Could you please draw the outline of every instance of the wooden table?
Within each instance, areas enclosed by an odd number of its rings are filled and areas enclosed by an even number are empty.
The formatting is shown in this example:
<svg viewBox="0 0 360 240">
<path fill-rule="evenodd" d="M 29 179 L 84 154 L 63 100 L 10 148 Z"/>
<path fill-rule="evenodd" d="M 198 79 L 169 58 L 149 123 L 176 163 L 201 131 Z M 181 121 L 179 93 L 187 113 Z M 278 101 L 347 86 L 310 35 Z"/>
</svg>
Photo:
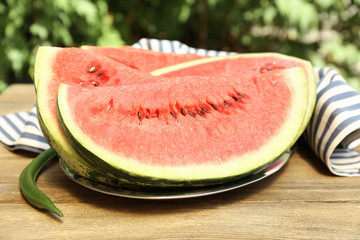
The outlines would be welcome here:
<svg viewBox="0 0 360 240">
<path fill-rule="evenodd" d="M 18 178 L 22 170 L 36 155 L 25 152 L 11 152 L 0 146 L 0 239 L 170 239 L 360 239 L 360 177 L 338 177 L 331 175 L 327 169 L 301 140 L 297 151 L 286 166 L 279 172 L 261 181 L 233 191 L 206 197 L 178 200 L 144 200 L 130 199 L 106 195 L 85 188 L 73 182 L 64 175 L 56 161 L 49 164 L 38 179 L 38 187 L 51 198 L 64 214 L 63 218 L 33 208 L 26 202 L 19 191 Z M 35 95 L 33 85 L 11 85 L 0 97 L 0 115 L 8 113 L 31 109 L 35 101 Z"/>
</svg>

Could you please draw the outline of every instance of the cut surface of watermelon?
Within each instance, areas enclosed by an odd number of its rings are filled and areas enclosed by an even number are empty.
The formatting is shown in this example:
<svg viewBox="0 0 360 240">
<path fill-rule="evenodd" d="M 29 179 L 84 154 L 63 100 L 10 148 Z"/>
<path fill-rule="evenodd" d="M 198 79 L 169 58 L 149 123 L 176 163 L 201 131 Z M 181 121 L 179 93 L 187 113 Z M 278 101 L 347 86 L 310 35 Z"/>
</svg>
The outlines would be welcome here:
<svg viewBox="0 0 360 240">
<path fill-rule="evenodd" d="M 206 57 L 188 53 L 180 54 L 174 53 L 170 53 L 158 52 L 150 50 L 135 48 L 130 46 L 112 47 L 83 46 L 82 48 L 87 50 L 101 55 L 112 59 L 123 64 L 133 68 L 147 73 L 153 71 L 157 69 L 162 68 L 176 64 L 198 59 L 206 58 Z"/>
<path fill-rule="evenodd" d="M 310 62 L 297 58 L 275 53 L 254 53 L 252 54 L 243 54 L 226 56 L 195 60 L 166 67 L 152 71 L 152 75 L 159 76 L 173 77 L 186 76 L 200 76 L 213 75 L 211 76 L 227 75 L 243 77 L 254 75 L 254 72 L 262 73 L 279 69 L 285 69 L 295 67 L 302 67 L 305 72 L 307 79 L 308 97 L 309 97 L 308 101 L 307 112 L 301 130 L 299 131 L 298 138 L 305 129 L 312 115 L 316 101 L 316 81 L 313 68 Z"/>
<path fill-rule="evenodd" d="M 112 173 L 119 172 L 121 176 L 135 177 L 150 182 L 155 181 L 187 181 L 213 184 L 223 179 L 239 176 L 270 162 L 289 148 L 301 128 L 306 111 L 308 98 L 307 79 L 303 69 L 299 68 L 277 69 L 239 78 L 229 76 L 203 77 L 186 76 L 179 78 L 164 78 L 153 83 L 131 84 L 114 87 L 85 87 L 62 84 L 59 89 L 57 103 L 60 124 L 68 139 L 82 157 Z"/>
</svg>

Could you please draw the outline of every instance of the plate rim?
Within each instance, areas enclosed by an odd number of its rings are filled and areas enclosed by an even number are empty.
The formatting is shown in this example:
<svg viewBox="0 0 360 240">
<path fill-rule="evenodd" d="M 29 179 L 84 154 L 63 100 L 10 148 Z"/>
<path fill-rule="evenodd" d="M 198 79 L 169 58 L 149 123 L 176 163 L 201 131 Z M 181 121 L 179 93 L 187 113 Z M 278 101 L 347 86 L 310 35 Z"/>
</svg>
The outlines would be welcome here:
<svg viewBox="0 0 360 240">
<path fill-rule="evenodd" d="M 81 176 L 70 171 L 65 162 L 60 157 L 59 164 L 61 169 L 68 178 L 84 187 L 94 191 L 109 195 L 128 198 L 139 199 L 166 200 L 164 199 L 179 199 L 199 197 L 207 196 L 221 193 L 240 188 L 259 181 L 276 173 L 286 165 L 295 152 L 296 146 L 294 145 L 283 153 L 269 164 L 265 164 L 262 168 L 252 174 L 236 180 L 226 183 L 217 185 L 201 187 L 193 189 L 186 189 L 183 191 L 171 191 L 167 190 L 163 192 L 159 191 L 154 192 L 152 191 L 141 191 L 125 189 L 109 186 Z"/>
</svg>

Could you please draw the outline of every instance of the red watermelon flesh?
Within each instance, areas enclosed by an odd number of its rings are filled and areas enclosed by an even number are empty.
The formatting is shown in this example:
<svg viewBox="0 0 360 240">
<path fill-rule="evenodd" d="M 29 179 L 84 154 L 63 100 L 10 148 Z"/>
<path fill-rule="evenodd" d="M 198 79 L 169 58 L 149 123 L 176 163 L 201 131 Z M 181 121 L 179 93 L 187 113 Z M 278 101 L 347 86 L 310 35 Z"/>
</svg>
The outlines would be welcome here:
<svg viewBox="0 0 360 240">
<path fill-rule="evenodd" d="M 195 60 L 190 62 L 175 65 L 156 70 L 152 72 L 153 75 L 169 77 L 194 76 L 204 76 L 208 75 L 217 76 L 221 75 L 224 76 L 230 75 L 234 77 L 239 77 L 243 78 L 250 77 L 254 75 L 281 69 L 286 69 L 294 67 L 302 67 L 307 77 L 308 97 L 309 96 L 306 116 L 304 120 L 302 129 L 299 132 L 299 138 L 307 125 L 312 115 L 316 100 L 316 81 L 313 68 L 310 62 L 297 58 L 274 53 L 261 53 L 259 54 L 244 54 Z"/>
<path fill-rule="evenodd" d="M 234 75 L 252 75 L 253 72 L 262 73 L 278 69 L 283 69 L 295 67 L 303 67 L 304 70 L 307 71 L 306 61 L 301 61 L 300 59 L 282 55 L 273 53 L 263 53 L 259 54 L 250 54 L 250 59 L 248 54 L 243 54 L 220 57 L 216 57 L 194 61 L 187 64 L 181 64 L 166 68 L 154 70 L 152 75 L 160 75 L 169 77 L 180 76 L 195 76 L 212 74 L 211 75 L 227 74 Z"/>
<path fill-rule="evenodd" d="M 158 78 L 131 68 L 114 60 L 92 52 L 77 48 L 65 48 L 43 47 L 39 49 L 36 60 L 35 71 L 35 85 L 38 86 L 40 81 L 42 86 L 45 90 L 47 98 L 39 104 L 46 104 L 48 109 L 52 109 L 52 114 L 56 117 L 56 95 L 58 87 L 60 83 L 73 84 L 77 84 L 85 87 L 88 86 L 94 86 L 98 87 L 105 86 L 115 86 L 150 81 Z M 41 95 L 43 99 L 45 96 Z"/>
<path fill-rule="evenodd" d="M 135 48 L 130 46 L 112 47 L 83 46 L 82 48 L 90 51 L 110 58 L 123 64 L 138 70 L 145 72 L 150 72 L 155 70 L 161 68 L 169 66 L 176 64 L 198 59 L 205 58 L 205 57 L 190 53 L 184 54 L 170 53 L 158 52 L 150 50 Z"/>
<path fill-rule="evenodd" d="M 302 69 L 278 70 L 241 78 L 225 77 L 213 77 L 199 78 L 189 77 L 166 79 L 156 82 L 113 87 L 93 88 L 84 88 L 77 86 L 61 85 L 58 95 L 58 106 L 61 124 L 68 138 L 85 159 L 102 159 L 107 164 L 135 175 L 169 180 L 197 180 L 223 178 L 245 173 L 272 160 L 285 151 L 298 131 L 305 113 L 307 96 L 306 79 Z"/>
<path fill-rule="evenodd" d="M 79 124 L 83 123 L 87 135 L 97 144 L 117 153 L 122 153 L 127 157 L 132 157 L 151 164 L 158 164 L 183 165 L 211 161 L 215 158 L 219 161 L 224 161 L 235 153 L 241 154 L 257 149 L 267 141 L 269 137 L 274 135 L 286 117 L 287 111 L 282 110 L 291 98 L 291 93 L 287 84 L 276 80 L 276 75 L 265 76 L 255 78 L 234 79 L 229 77 L 198 79 L 188 77 L 155 83 L 138 85 L 128 85 L 120 87 L 106 87 L 94 89 L 75 87 L 69 87 L 67 94 L 69 107 L 75 114 L 72 120 Z M 234 129 L 234 120 L 242 123 Z M 108 127 L 103 127 L 107 122 L 113 124 Z M 168 162 L 169 156 L 173 156 L 172 162 Z M 165 148 L 169 152 L 161 154 Z"/>
</svg>

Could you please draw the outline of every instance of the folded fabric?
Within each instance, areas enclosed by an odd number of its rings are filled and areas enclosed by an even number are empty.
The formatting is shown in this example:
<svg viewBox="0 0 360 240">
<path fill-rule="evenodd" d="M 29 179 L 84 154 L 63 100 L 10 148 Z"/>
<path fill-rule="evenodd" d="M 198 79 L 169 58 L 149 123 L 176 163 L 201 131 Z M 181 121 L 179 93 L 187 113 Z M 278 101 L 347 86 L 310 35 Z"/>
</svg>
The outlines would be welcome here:
<svg viewBox="0 0 360 240">
<path fill-rule="evenodd" d="M 318 78 L 317 89 L 317 101 L 312 118 L 304 134 L 305 140 L 317 155 L 328 167 L 334 174 L 342 176 L 355 176 L 360 175 L 360 153 L 354 150 L 360 143 L 360 94 L 348 85 L 342 76 L 336 70 L 329 68 L 320 68 L 314 67 L 316 77 Z"/>
<path fill-rule="evenodd" d="M 341 176 L 356 176 L 360 175 L 360 154 L 354 150 L 360 143 L 360 94 L 355 90 L 349 86 L 341 75 L 333 69 L 315 67 L 314 71 L 317 78 L 317 101 L 312 118 L 303 135 L 305 140 L 314 152 L 326 165 L 333 174 Z M 50 147 L 49 146 L 43 136 L 38 123 L 36 112 L 36 105 L 28 112 L 23 112 L 10 114 L 0 117 L 0 141 L 10 150 L 22 149 L 27 151 L 40 152 Z M 187 53 L 192 53 L 205 56 L 222 56 L 232 54 L 234 52 L 217 51 L 192 48 L 178 41 L 161 40 L 153 39 L 142 39 L 133 45 L 134 47 L 164 52 Z"/>
<path fill-rule="evenodd" d="M 40 153 L 41 152 L 49 147 L 41 131 L 38 120 L 36 110 L 36 105 L 30 111 L 26 112 L 21 112 L 9 114 L 0 117 L 0 140 L 3 145 L 10 150 L 23 150 Z"/>
</svg>

